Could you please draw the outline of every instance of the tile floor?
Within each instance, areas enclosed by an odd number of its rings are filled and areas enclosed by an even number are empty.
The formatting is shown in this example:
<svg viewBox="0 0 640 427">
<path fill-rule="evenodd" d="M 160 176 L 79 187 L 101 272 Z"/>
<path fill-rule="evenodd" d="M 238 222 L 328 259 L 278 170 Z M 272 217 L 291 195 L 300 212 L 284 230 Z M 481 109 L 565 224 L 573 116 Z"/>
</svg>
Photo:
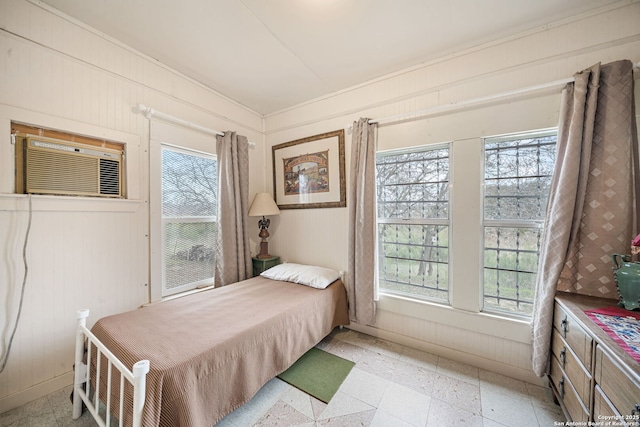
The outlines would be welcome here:
<svg viewBox="0 0 640 427">
<path fill-rule="evenodd" d="M 548 389 L 516 380 L 494 373 L 349 330 L 345 329 L 335 331 L 317 346 L 323 349 L 357 363 L 330 403 L 326 404 L 311 397 L 276 378 L 265 385 L 252 400 L 219 422 L 218 427 L 275 426 L 382 426 L 386 427 L 421 426 L 481 426 L 488 427 L 511 426 L 553 426 L 555 421 L 566 421 L 559 407 L 554 404 Z M 78 420 L 72 420 L 69 396 L 71 388 L 67 387 L 21 407 L 0 415 L 0 427 L 79 426 L 96 426 L 95 422 L 86 413 Z"/>
</svg>

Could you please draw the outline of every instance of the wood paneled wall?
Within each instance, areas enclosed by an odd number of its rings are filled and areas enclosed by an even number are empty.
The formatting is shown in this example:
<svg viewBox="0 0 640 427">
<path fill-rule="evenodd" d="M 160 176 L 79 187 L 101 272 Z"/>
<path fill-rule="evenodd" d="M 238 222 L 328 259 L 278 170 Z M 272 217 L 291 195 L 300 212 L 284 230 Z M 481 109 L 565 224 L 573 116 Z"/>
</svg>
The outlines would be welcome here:
<svg viewBox="0 0 640 427">
<path fill-rule="evenodd" d="M 0 333 L 7 342 L 15 321 L 25 270 L 27 275 L 22 313 L 6 368 L 0 375 L 0 413 L 72 383 L 75 310 L 86 308 L 91 310 L 89 324 L 104 316 L 136 308 L 149 300 L 149 120 L 133 111 L 138 102 L 208 128 L 237 131 L 259 145 L 250 152 L 252 168 L 251 189 L 263 179 L 262 117 L 147 57 L 38 2 L 8 0 L 0 2 L 0 177 Z M 123 142 L 126 148 L 128 200 L 14 195 L 13 148 L 10 139 L 12 121 L 104 140 Z M 26 252 L 27 270 L 21 256 L 30 223 Z"/>
</svg>

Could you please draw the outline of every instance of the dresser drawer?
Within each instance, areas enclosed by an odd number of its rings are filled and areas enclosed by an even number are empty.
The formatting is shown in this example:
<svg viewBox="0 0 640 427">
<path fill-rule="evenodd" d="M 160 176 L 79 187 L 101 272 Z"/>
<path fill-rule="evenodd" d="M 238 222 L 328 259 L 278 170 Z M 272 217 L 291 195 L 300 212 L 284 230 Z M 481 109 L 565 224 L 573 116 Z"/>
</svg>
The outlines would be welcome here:
<svg viewBox="0 0 640 427">
<path fill-rule="evenodd" d="M 573 317 L 566 312 L 560 305 L 556 304 L 554 312 L 554 327 L 560 334 L 566 342 L 573 350 L 575 354 L 585 367 L 587 371 L 591 372 L 592 366 L 592 357 L 593 341 L 590 335 L 588 335 Z"/>
<path fill-rule="evenodd" d="M 640 380 L 626 373 L 624 369 L 598 346 L 596 348 L 596 363 L 595 380 L 610 403 L 625 420 L 630 421 L 640 421 Z"/>
<path fill-rule="evenodd" d="M 597 384 L 594 391 L 594 420 L 597 421 L 605 419 L 610 420 L 617 419 L 620 415 L 599 386 Z"/>
<path fill-rule="evenodd" d="M 590 373 L 585 370 L 585 368 L 561 336 L 559 331 L 554 329 L 552 345 L 552 352 L 557 360 L 559 365 L 571 382 L 581 399 L 584 406 L 588 408 L 591 397 L 591 381 L 592 377 Z"/>
<path fill-rule="evenodd" d="M 595 423 L 601 423 L 597 425 L 612 425 L 627 427 L 635 426 L 639 425 L 632 420 L 626 419 L 624 416 L 620 415 L 599 386 L 596 384 L 594 392 L 594 412 L 593 419 Z"/>
<path fill-rule="evenodd" d="M 589 421 L 590 411 L 586 408 L 571 382 L 569 378 L 564 373 L 560 366 L 560 363 L 556 357 L 552 355 L 551 362 L 550 378 L 558 397 L 562 402 L 562 404 L 572 421 L 581 421 L 585 422 Z"/>
</svg>

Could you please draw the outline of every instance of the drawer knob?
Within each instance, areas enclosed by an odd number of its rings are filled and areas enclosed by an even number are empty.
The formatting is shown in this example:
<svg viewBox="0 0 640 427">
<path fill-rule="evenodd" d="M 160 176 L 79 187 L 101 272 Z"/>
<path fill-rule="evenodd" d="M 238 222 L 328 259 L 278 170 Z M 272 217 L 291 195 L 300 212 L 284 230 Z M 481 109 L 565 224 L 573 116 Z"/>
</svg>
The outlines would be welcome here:
<svg viewBox="0 0 640 427">
<path fill-rule="evenodd" d="M 568 320 L 566 316 L 565 316 L 563 320 L 561 322 L 561 329 L 563 336 L 563 338 L 567 338 L 566 337 L 568 326 Z"/>
<path fill-rule="evenodd" d="M 566 360 L 566 345 L 560 352 L 560 356 L 559 354 L 561 364 L 563 369 L 565 368 Z"/>
<path fill-rule="evenodd" d="M 565 381 L 564 377 L 562 377 L 559 382 L 559 391 L 561 399 L 564 399 L 565 391 Z"/>
</svg>

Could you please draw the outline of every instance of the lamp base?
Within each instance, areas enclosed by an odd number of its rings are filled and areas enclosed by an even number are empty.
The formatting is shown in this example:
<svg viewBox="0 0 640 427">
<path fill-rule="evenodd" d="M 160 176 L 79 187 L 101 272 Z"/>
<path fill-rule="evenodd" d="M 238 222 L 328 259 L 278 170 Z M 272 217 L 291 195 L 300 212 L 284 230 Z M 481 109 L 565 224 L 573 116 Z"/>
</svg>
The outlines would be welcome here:
<svg viewBox="0 0 640 427">
<path fill-rule="evenodd" d="M 263 239 L 260 243 L 260 253 L 255 258 L 262 259 L 273 258 L 271 257 L 273 256 L 268 253 L 268 243 L 267 241 Z"/>
<path fill-rule="evenodd" d="M 268 243 L 267 239 L 269 236 L 268 227 L 270 221 L 263 216 L 263 219 L 259 221 L 260 228 L 259 237 L 261 238 L 260 247 L 260 252 L 257 256 L 258 259 L 265 259 L 273 257 L 268 253 Z"/>
</svg>

